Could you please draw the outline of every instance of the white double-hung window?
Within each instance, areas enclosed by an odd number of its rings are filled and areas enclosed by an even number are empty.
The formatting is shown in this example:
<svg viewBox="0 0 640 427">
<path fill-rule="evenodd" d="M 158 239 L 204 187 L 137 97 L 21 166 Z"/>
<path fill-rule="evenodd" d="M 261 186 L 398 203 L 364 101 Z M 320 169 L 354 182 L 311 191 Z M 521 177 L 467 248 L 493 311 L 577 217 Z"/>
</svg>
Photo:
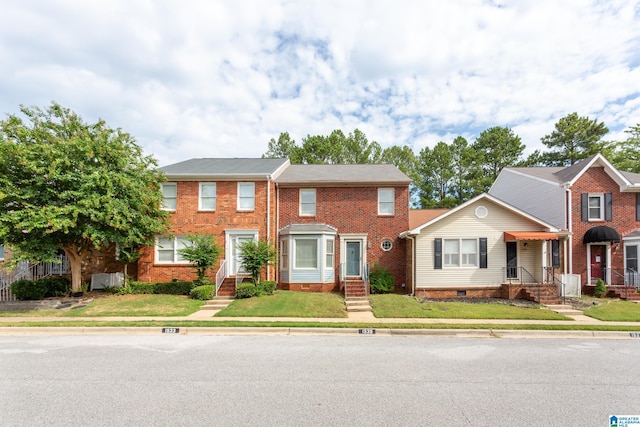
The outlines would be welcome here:
<svg viewBox="0 0 640 427">
<path fill-rule="evenodd" d="M 478 267 L 478 243 L 477 239 L 445 239 L 443 247 L 443 259 L 445 267 Z"/>
<path fill-rule="evenodd" d="M 378 188 L 378 215 L 394 215 L 395 211 L 395 205 L 394 201 L 395 197 L 395 193 L 393 188 Z"/>
<path fill-rule="evenodd" d="M 318 269 L 318 239 L 304 238 L 294 238 L 295 248 L 295 260 L 294 264 L 296 269 Z"/>
<path fill-rule="evenodd" d="M 189 242 L 187 238 L 183 236 L 179 236 L 175 237 L 157 237 L 155 247 L 155 259 L 157 263 L 173 264 L 178 263 L 186 263 L 187 261 L 183 258 L 179 252 L 179 250 L 188 246 Z"/>
<path fill-rule="evenodd" d="M 243 211 L 251 211 L 255 209 L 255 183 L 251 182 L 239 182 L 238 185 L 238 192 L 237 209 Z"/>
<path fill-rule="evenodd" d="M 590 194 L 588 197 L 588 220 L 604 220 L 604 208 L 603 210 L 604 202 L 604 194 Z"/>
<path fill-rule="evenodd" d="M 300 216 L 316 216 L 316 189 L 300 189 Z"/>
<path fill-rule="evenodd" d="M 176 210 L 177 204 L 177 183 L 163 183 L 161 185 L 162 199 L 163 197 L 162 204 L 162 210 Z"/>
<path fill-rule="evenodd" d="M 199 184 L 199 210 L 204 211 L 216 211 L 216 183 L 209 182 L 203 183 L 205 182 Z"/>
</svg>

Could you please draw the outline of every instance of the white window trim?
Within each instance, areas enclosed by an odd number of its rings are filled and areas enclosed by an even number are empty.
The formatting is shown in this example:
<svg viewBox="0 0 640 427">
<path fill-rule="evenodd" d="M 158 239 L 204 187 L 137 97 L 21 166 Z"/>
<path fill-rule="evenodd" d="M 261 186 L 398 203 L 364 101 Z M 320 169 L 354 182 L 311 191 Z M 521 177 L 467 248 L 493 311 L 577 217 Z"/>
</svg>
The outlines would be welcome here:
<svg viewBox="0 0 640 427">
<path fill-rule="evenodd" d="M 172 211 L 176 211 L 177 207 L 177 183 L 175 182 L 167 182 L 161 184 L 162 202 L 161 210 Z M 176 196 L 172 198 L 175 199 L 175 203 L 176 207 L 174 208 L 168 208 L 165 206 L 165 202 L 164 202 L 166 198 L 164 195 L 164 187 L 166 186 L 171 186 L 175 187 L 176 191 L 175 190 Z"/>
<path fill-rule="evenodd" d="M 479 238 L 444 238 L 442 244 L 442 264 L 443 268 L 462 268 L 475 269 L 479 268 Z M 463 264 L 463 241 L 475 241 L 475 264 Z M 446 241 L 458 241 L 458 263 L 454 264 L 446 263 L 446 255 L 450 253 L 446 251 Z M 471 252 L 467 253 L 471 255 Z"/>
<path fill-rule="evenodd" d="M 238 182 L 237 187 L 237 210 L 240 211 L 254 211 L 255 209 L 255 182 Z M 253 189 L 252 200 L 252 207 L 250 208 L 242 208 L 240 203 L 241 197 L 240 192 L 241 194 L 240 188 L 243 186 L 248 186 L 249 184 L 252 188 Z"/>
<path fill-rule="evenodd" d="M 216 182 L 201 182 L 199 184 L 198 211 L 216 211 L 217 205 L 217 186 Z M 203 186 L 210 186 L 212 185 L 215 189 L 213 197 L 207 197 L 207 199 L 214 199 L 214 208 L 204 208 L 202 203 L 203 199 Z"/>
<path fill-rule="evenodd" d="M 289 239 L 282 239 L 280 245 L 280 270 L 288 271 L 289 267 Z"/>
<path fill-rule="evenodd" d="M 378 215 L 383 216 L 395 216 L 395 188 L 378 188 Z M 391 191 L 391 201 L 381 201 L 381 194 L 386 192 Z M 391 205 L 391 212 L 382 212 L 381 205 L 382 207 L 384 203 L 384 206 Z"/>
<path fill-rule="evenodd" d="M 318 257 L 322 254 L 318 249 L 318 244 L 320 239 L 316 237 L 295 237 L 292 239 L 294 248 L 292 256 L 293 256 L 292 264 L 294 269 L 297 270 L 315 271 L 319 270 L 318 264 Z M 297 251 L 298 241 L 314 241 L 316 244 L 316 252 L 315 267 L 299 267 L 297 264 L 298 259 L 297 255 Z"/>
<path fill-rule="evenodd" d="M 335 239 L 333 238 L 326 238 L 325 240 L 324 238 L 325 251 L 324 255 L 325 259 L 325 269 L 331 269 L 335 268 Z M 329 246 L 327 246 L 330 241 L 332 244 L 332 248 L 331 252 L 329 252 L 328 247 Z M 330 258 L 331 260 L 331 265 L 327 262 Z"/>
<path fill-rule="evenodd" d="M 393 247 L 393 241 L 390 239 L 386 238 L 382 240 L 380 244 L 381 249 L 386 252 L 390 251 Z M 384 246 L 385 241 L 390 243 L 390 246 L 387 250 Z"/>
<path fill-rule="evenodd" d="M 178 243 L 180 241 L 188 242 L 186 236 L 177 236 L 173 237 L 173 245 L 172 249 L 173 253 L 173 261 L 163 261 L 159 259 L 159 239 L 164 238 L 169 239 L 169 237 L 160 236 L 156 236 L 155 240 L 154 249 L 154 260 L 156 264 L 163 264 L 167 265 L 176 264 L 189 264 L 188 261 L 179 259 L 178 248 L 179 250 Z"/>
<path fill-rule="evenodd" d="M 316 189 L 313 189 L 307 188 L 305 189 L 300 189 L 299 192 L 299 215 L 302 216 L 312 216 L 310 217 L 316 216 L 317 198 L 316 200 L 317 194 Z M 313 213 L 307 213 L 303 211 L 303 206 L 302 196 L 303 192 L 312 192 L 313 194 Z M 303 205 L 312 205 L 310 204 L 312 203 L 307 203 Z"/>
<path fill-rule="evenodd" d="M 603 193 L 589 193 L 587 199 L 588 208 L 587 206 L 588 217 L 588 221 L 604 221 L 605 217 L 605 198 Z M 599 217 L 591 217 L 591 207 L 590 202 L 592 198 L 597 198 L 600 200 L 599 213 L 600 213 Z"/>
</svg>

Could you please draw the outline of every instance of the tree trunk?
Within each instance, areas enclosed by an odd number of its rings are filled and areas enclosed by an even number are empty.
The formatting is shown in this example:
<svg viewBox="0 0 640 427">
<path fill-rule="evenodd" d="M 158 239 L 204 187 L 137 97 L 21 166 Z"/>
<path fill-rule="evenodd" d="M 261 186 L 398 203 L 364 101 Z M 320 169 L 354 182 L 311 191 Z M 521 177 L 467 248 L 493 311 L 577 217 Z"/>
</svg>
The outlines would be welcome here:
<svg viewBox="0 0 640 427">
<path fill-rule="evenodd" d="M 82 278 L 81 271 L 83 256 L 76 247 L 69 247 L 64 249 L 70 263 L 71 273 L 71 292 L 82 292 Z"/>
</svg>

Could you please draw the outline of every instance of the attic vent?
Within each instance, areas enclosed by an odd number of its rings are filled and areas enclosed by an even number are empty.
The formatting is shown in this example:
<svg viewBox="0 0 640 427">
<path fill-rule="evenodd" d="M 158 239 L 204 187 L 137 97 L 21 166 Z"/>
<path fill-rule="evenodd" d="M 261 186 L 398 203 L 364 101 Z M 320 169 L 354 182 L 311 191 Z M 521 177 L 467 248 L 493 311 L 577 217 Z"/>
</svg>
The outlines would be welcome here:
<svg viewBox="0 0 640 427">
<path fill-rule="evenodd" d="M 475 210 L 475 214 L 477 218 L 482 218 L 480 219 L 487 217 L 488 213 L 488 209 L 484 206 L 478 206 Z"/>
</svg>

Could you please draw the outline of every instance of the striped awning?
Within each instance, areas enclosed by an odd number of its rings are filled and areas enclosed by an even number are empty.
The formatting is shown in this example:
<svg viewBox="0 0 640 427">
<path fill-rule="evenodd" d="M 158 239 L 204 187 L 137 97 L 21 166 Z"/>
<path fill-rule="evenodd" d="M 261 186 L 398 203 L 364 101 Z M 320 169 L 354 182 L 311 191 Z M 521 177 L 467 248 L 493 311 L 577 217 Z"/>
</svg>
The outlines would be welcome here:
<svg viewBox="0 0 640 427">
<path fill-rule="evenodd" d="M 510 232 L 504 232 L 504 242 L 518 241 L 539 240 L 558 240 L 558 235 L 552 232 L 520 231 L 522 232 L 514 231 Z"/>
</svg>

